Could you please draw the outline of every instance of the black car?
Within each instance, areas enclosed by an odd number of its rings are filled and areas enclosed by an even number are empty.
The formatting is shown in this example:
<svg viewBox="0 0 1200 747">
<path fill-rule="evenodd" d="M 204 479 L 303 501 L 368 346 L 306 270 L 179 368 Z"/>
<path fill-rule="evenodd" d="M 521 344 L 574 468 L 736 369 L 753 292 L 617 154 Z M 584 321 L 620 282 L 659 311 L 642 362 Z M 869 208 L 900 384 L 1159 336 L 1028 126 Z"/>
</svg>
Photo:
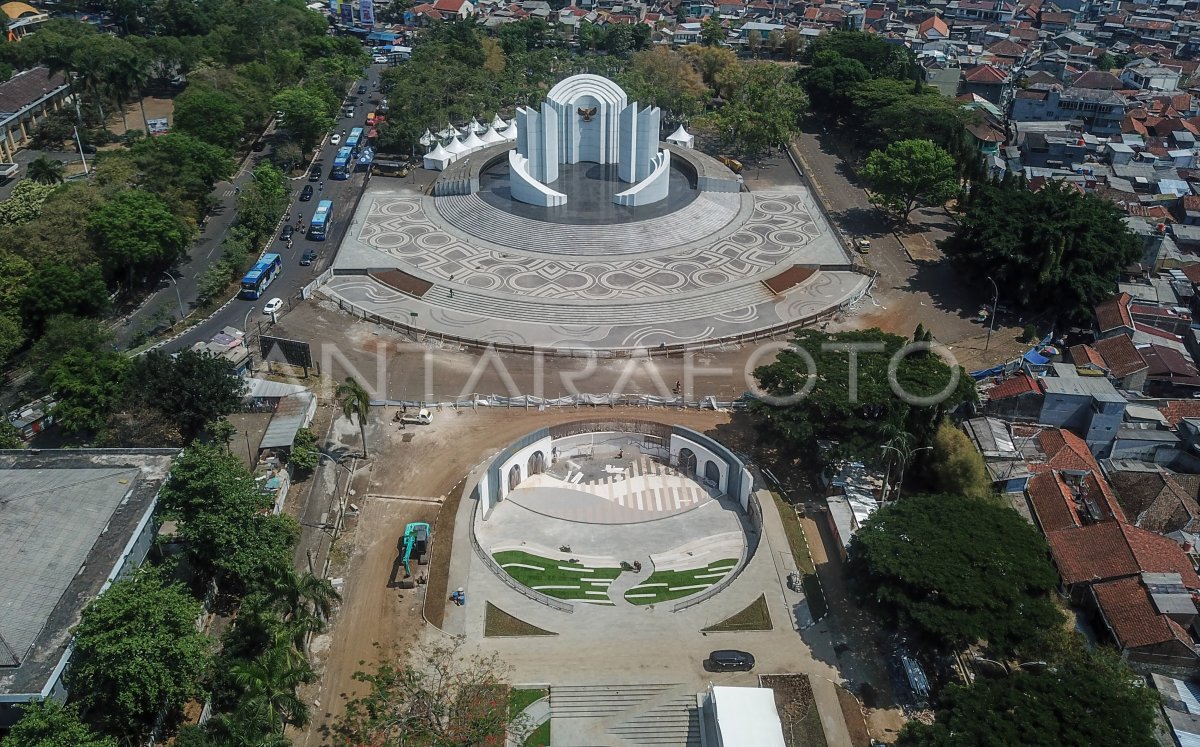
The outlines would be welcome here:
<svg viewBox="0 0 1200 747">
<path fill-rule="evenodd" d="M 253 152 L 260 152 L 264 151 L 266 147 L 266 143 L 264 139 L 259 139 L 253 144 L 251 148 Z"/>
<path fill-rule="evenodd" d="M 322 167 L 318 164 L 313 164 L 308 180 L 311 182 L 316 182 L 321 180 L 322 176 Z"/>
<path fill-rule="evenodd" d="M 316 251 L 310 249 L 305 251 L 300 260 L 300 265 L 304 266 L 308 266 L 314 263 L 318 256 Z"/>
<path fill-rule="evenodd" d="M 292 239 L 295 230 L 293 226 L 289 224 L 290 225 L 285 225 L 280 235 L 280 239 L 284 241 L 288 241 Z"/>
<path fill-rule="evenodd" d="M 310 185 L 305 185 L 299 197 L 299 201 L 309 201 L 312 199 L 314 191 L 313 187 Z"/>
<path fill-rule="evenodd" d="M 367 86 L 365 85 L 359 85 L 357 91 L 357 93 L 361 95 L 367 93 Z"/>
<path fill-rule="evenodd" d="M 749 671 L 754 668 L 755 660 L 753 655 L 747 652 L 736 650 L 716 650 L 711 652 L 709 657 L 704 663 L 705 670 L 713 672 L 728 671 Z"/>
</svg>

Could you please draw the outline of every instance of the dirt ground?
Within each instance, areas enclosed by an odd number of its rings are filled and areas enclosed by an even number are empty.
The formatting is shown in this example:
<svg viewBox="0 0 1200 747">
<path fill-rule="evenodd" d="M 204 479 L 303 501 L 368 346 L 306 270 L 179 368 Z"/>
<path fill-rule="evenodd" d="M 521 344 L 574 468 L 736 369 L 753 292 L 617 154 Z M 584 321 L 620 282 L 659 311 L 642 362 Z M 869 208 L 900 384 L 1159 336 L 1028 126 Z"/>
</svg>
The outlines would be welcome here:
<svg viewBox="0 0 1200 747">
<path fill-rule="evenodd" d="M 401 591 L 397 585 L 402 575 L 397 544 L 408 522 L 425 521 L 433 524 L 433 559 L 427 569 L 433 586 L 439 585 L 432 577 L 446 574 L 449 555 L 442 544 L 450 534 L 437 518 L 443 501 L 475 466 L 490 454 L 524 434 L 543 426 L 589 417 L 634 417 L 678 424 L 710 433 L 729 423 L 729 413 L 709 411 L 677 411 L 662 409 L 571 409 L 543 412 L 472 410 L 439 412 L 431 426 L 410 426 L 401 432 L 390 424 L 394 408 L 376 408 L 368 435 L 371 458 L 369 468 L 360 470 L 347 499 L 359 507 L 359 515 L 349 521 L 332 554 L 334 564 L 331 573 L 344 598 L 328 633 L 315 638 L 311 647 L 321 680 L 301 694 L 313 705 L 313 725 L 292 737 L 295 745 L 315 746 L 326 743 L 327 730 L 342 713 L 347 700 L 366 690 L 353 676 L 356 671 L 369 670 L 384 658 L 400 656 L 416 640 L 423 623 L 421 609 L 427 587 Z M 344 421 L 335 422 L 335 437 L 358 449 L 357 428 L 344 428 Z M 447 604 L 443 593 L 429 604 Z"/>
<path fill-rule="evenodd" d="M 107 124 L 107 130 L 118 136 L 123 135 L 127 130 L 140 130 L 145 131 L 146 126 L 142 118 L 142 105 L 144 105 L 146 119 L 167 118 L 169 124 L 173 122 L 173 111 L 174 103 L 173 99 L 148 96 L 143 99 L 141 106 L 137 101 L 125 107 L 124 120 L 119 110 L 109 117 Z"/>
</svg>

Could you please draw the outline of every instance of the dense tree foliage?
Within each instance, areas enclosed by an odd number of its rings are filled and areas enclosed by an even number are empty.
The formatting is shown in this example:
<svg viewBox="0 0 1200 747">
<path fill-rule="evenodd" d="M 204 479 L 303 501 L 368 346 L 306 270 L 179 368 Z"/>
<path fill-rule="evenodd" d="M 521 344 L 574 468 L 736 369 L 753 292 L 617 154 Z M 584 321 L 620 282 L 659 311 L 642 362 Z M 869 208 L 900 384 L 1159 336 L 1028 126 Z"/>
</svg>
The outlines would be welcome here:
<svg viewBox="0 0 1200 747">
<path fill-rule="evenodd" d="M 915 57 L 911 49 L 903 45 L 891 43 L 878 35 L 854 31 L 836 31 L 816 38 L 804 49 L 804 61 L 811 62 L 828 56 L 824 53 L 832 53 L 844 58 L 858 61 L 866 68 L 872 77 L 883 77 L 901 80 L 913 80 L 917 71 Z"/>
<path fill-rule="evenodd" d="M 628 95 L 630 101 L 636 101 L 643 106 L 651 105 L 659 107 L 666 113 L 677 117 L 696 114 L 701 111 L 709 92 L 692 60 L 688 56 L 660 46 L 653 49 L 635 54 L 628 65 L 619 77 L 619 81 Z"/>
<path fill-rule="evenodd" d="M 167 203 L 153 193 L 140 189 L 124 191 L 91 214 L 89 228 L 95 237 L 101 257 L 110 273 L 117 273 L 124 267 L 131 275 L 134 271 L 163 269 L 183 255 L 192 234 L 187 224 L 171 212 Z"/>
<path fill-rule="evenodd" d="M 949 412 L 975 396 L 969 377 L 922 347 L 900 356 L 908 340 L 876 329 L 830 334 L 811 329 L 798 330 L 790 347 L 780 352 L 774 362 L 757 368 L 753 374 L 767 397 L 754 403 L 753 410 L 794 454 L 816 454 L 818 438 L 838 442 L 830 455 L 843 454 L 875 461 L 880 457 L 880 446 L 899 434 L 912 434 L 912 447 L 928 444 L 943 413 Z M 889 367 L 895 362 L 895 388 L 891 385 Z"/>
<path fill-rule="evenodd" d="M 190 440 L 200 433 L 206 424 L 239 408 L 245 387 L 241 378 L 237 377 L 228 361 L 191 350 L 184 350 L 172 356 L 160 351 L 149 352 L 136 360 L 128 377 L 128 403 L 135 403 L 143 413 L 171 421 L 177 426 L 184 438 Z"/>
<path fill-rule="evenodd" d="M 73 706 L 63 706 L 53 700 L 29 703 L 21 708 L 21 719 L 8 733 L 4 740 L 5 747 L 118 747 L 115 738 L 98 734 L 80 719 L 77 709 Z"/>
<path fill-rule="evenodd" d="M 952 684 L 941 692 L 936 722 L 930 726 L 914 719 L 905 726 L 898 743 L 903 747 L 1008 747 L 1015 744 L 1025 747 L 1151 747 L 1161 743 L 1155 739 L 1157 696 L 1116 654 L 1104 649 L 1090 651 L 1080 646 L 1052 666 L 1018 670 L 1000 679 L 977 678 L 971 686 Z"/>
<path fill-rule="evenodd" d="M 850 548 L 850 569 L 866 593 L 883 612 L 946 647 L 982 642 L 994 654 L 1005 657 L 1018 653 L 1039 655 L 1047 635 L 1063 625 L 1062 615 L 1049 597 L 1059 578 L 1048 558 L 1048 548 L 1042 535 L 1010 507 L 960 496 L 932 495 L 905 498 L 878 510 L 856 534 Z"/>
<path fill-rule="evenodd" d="M 717 77 L 718 91 L 724 102 L 717 110 L 697 120 L 697 125 L 739 152 L 752 156 L 759 154 L 773 146 L 782 145 L 799 129 L 800 118 L 807 106 L 807 99 L 802 89 L 793 83 L 789 69 L 768 62 L 748 62 L 725 68 Z"/>
<path fill-rule="evenodd" d="M 1142 257 L 1142 241 L 1125 225 L 1123 213 L 1112 203 L 1100 197 L 1081 193 L 1068 184 L 1052 183 L 1032 192 L 1019 181 L 1008 183 L 976 183 L 966 201 L 959 229 L 944 245 L 947 255 L 976 279 L 991 277 L 999 287 L 1001 301 L 1012 307 L 1057 314 L 1074 321 L 1090 319 L 1093 306 L 1113 293 L 1119 271 Z"/>
<path fill-rule="evenodd" d="M 933 438 L 931 456 L 927 463 L 939 492 L 976 498 L 986 498 L 992 494 L 991 480 L 987 472 L 983 457 L 966 434 L 946 419 L 939 426 Z"/>
<path fill-rule="evenodd" d="M 952 155 L 929 140 L 902 140 L 891 143 L 886 149 L 871 152 L 859 173 L 872 192 L 870 201 L 902 223 L 907 223 L 912 211 L 921 206 L 941 206 L 958 192 L 959 185 L 956 176 L 956 165 Z"/>
<path fill-rule="evenodd" d="M 131 736 L 143 734 L 152 725 L 162 707 L 176 708 L 189 698 L 201 695 L 199 684 L 209 660 L 209 641 L 194 625 L 202 606 L 179 584 L 164 584 L 159 572 L 145 568 L 129 578 L 117 582 L 84 609 L 79 625 L 74 629 L 74 654 L 67 678 L 69 688 L 91 723 L 114 735 Z"/>
</svg>

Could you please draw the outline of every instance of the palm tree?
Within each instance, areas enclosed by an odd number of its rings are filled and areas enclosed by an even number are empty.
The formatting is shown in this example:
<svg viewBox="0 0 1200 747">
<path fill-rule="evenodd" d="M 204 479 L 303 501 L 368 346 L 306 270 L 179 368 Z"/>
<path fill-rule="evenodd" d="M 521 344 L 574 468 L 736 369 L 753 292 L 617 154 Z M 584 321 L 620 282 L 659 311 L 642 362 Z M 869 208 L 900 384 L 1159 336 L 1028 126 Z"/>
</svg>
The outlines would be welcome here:
<svg viewBox="0 0 1200 747">
<path fill-rule="evenodd" d="M 61 184 L 64 180 L 65 167 L 62 162 L 43 155 L 32 161 L 27 167 L 26 176 L 34 181 L 44 184 Z"/>
<path fill-rule="evenodd" d="M 288 563 L 278 563 L 270 570 L 267 592 L 271 605 L 281 613 L 297 649 L 303 650 L 305 635 L 323 631 L 335 605 L 341 598 L 327 579 L 318 578 L 311 573 L 298 573 Z"/>
<path fill-rule="evenodd" d="M 366 390 L 352 377 L 347 377 L 343 383 L 337 387 L 336 396 L 341 403 L 343 416 L 352 420 L 357 416 L 363 445 L 363 457 L 367 457 L 367 440 L 365 426 L 370 407 L 370 397 Z"/>
<path fill-rule="evenodd" d="M 230 673 L 232 681 L 244 690 L 245 697 L 239 710 L 254 717 L 267 729 L 282 735 L 288 725 L 299 727 L 307 725 L 309 717 L 308 705 L 297 695 L 296 689 L 301 685 L 313 681 L 314 675 L 308 662 L 293 656 L 289 644 L 274 646 L 252 661 L 241 661 L 231 667 Z"/>
</svg>

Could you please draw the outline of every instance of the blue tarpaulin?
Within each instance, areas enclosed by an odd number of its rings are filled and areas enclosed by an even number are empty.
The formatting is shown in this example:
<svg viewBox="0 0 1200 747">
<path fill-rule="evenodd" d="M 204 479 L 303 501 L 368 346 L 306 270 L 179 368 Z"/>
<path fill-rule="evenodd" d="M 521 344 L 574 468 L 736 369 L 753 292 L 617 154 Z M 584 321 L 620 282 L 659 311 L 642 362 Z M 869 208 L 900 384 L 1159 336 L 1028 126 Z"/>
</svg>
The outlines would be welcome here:
<svg viewBox="0 0 1200 747">
<path fill-rule="evenodd" d="M 1034 349 L 1032 349 L 1025 353 L 1023 357 L 1025 361 L 1035 365 L 1045 365 L 1049 362 L 1049 358 L 1044 357 Z"/>
</svg>

